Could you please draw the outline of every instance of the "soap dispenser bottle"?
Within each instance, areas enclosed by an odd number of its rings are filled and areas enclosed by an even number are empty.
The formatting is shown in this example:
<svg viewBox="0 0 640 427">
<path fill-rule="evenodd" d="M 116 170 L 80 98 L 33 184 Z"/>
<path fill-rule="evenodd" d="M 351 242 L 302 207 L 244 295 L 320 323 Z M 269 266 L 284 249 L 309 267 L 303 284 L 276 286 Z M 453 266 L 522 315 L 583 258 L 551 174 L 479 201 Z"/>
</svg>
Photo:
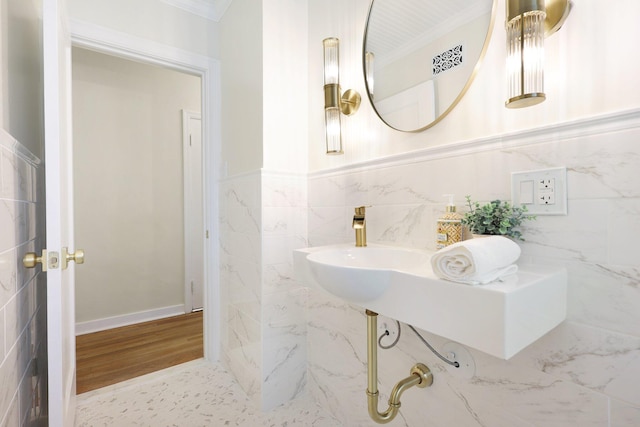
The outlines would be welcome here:
<svg viewBox="0 0 640 427">
<path fill-rule="evenodd" d="M 456 212 L 456 207 L 454 203 L 454 194 L 446 194 L 444 196 L 449 198 L 445 214 L 440 217 L 437 221 L 436 246 L 437 249 L 441 249 L 452 244 L 463 240 L 463 232 L 462 215 Z"/>
</svg>

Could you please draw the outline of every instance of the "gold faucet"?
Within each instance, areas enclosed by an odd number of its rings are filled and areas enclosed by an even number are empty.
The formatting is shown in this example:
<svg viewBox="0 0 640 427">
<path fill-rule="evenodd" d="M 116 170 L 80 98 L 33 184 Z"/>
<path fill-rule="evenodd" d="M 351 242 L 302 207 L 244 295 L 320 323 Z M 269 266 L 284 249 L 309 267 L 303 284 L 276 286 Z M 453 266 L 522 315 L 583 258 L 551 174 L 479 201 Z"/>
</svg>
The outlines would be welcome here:
<svg viewBox="0 0 640 427">
<path fill-rule="evenodd" d="M 356 243 L 355 247 L 363 247 L 367 246 L 366 239 L 366 229 L 365 210 L 365 206 L 355 207 L 355 213 L 353 219 L 352 227 L 354 228 L 355 232 Z"/>
</svg>

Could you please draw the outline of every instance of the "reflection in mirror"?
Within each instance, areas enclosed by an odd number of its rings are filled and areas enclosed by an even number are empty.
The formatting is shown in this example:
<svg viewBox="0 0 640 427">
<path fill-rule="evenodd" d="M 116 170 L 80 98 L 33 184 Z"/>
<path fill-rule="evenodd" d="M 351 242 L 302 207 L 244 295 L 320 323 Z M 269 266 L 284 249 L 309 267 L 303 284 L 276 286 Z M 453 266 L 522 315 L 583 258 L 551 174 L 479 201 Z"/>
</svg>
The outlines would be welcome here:
<svg viewBox="0 0 640 427">
<path fill-rule="evenodd" d="M 432 126 L 451 110 L 463 95 L 470 84 L 487 47 L 491 32 L 497 0 L 372 0 L 364 36 L 363 65 L 368 95 L 376 112 L 387 125 L 400 131 L 420 131 Z"/>
</svg>

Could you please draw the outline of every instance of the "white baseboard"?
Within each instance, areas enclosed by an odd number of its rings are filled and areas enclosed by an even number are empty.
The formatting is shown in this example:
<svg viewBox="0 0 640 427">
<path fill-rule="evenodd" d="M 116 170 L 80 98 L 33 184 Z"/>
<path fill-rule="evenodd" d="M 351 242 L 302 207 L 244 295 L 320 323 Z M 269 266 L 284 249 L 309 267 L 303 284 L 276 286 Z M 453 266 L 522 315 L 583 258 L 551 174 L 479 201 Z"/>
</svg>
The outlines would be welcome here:
<svg viewBox="0 0 640 427">
<path fill-rule="evenodd" d="M 150 321 L 178 315 L 185 314 L 185 308 L 184 304 L 155 309 L 106 318 L 76 323 L 76 336 L 99 331 Z"/>
</svg>

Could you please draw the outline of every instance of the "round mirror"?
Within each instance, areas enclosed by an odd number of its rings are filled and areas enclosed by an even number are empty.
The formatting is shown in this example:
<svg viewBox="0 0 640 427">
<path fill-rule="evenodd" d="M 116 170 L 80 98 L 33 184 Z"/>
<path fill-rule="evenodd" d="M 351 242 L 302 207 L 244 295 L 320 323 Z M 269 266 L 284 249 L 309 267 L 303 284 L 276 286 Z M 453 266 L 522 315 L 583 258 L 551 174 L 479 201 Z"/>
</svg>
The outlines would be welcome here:
<svg viewBox="0 0 640 427">
<path fill-rule="evenodd" d="M 363 62 L 367 92 L 376 113 L 389 126 L 399 131 L 414 132 L 429 128 L 443 118 L 459 101 L 469 87 L 488 45 L 494 19 L 497 0 L 372 0 L 364 33 Z"/>
</svg>

